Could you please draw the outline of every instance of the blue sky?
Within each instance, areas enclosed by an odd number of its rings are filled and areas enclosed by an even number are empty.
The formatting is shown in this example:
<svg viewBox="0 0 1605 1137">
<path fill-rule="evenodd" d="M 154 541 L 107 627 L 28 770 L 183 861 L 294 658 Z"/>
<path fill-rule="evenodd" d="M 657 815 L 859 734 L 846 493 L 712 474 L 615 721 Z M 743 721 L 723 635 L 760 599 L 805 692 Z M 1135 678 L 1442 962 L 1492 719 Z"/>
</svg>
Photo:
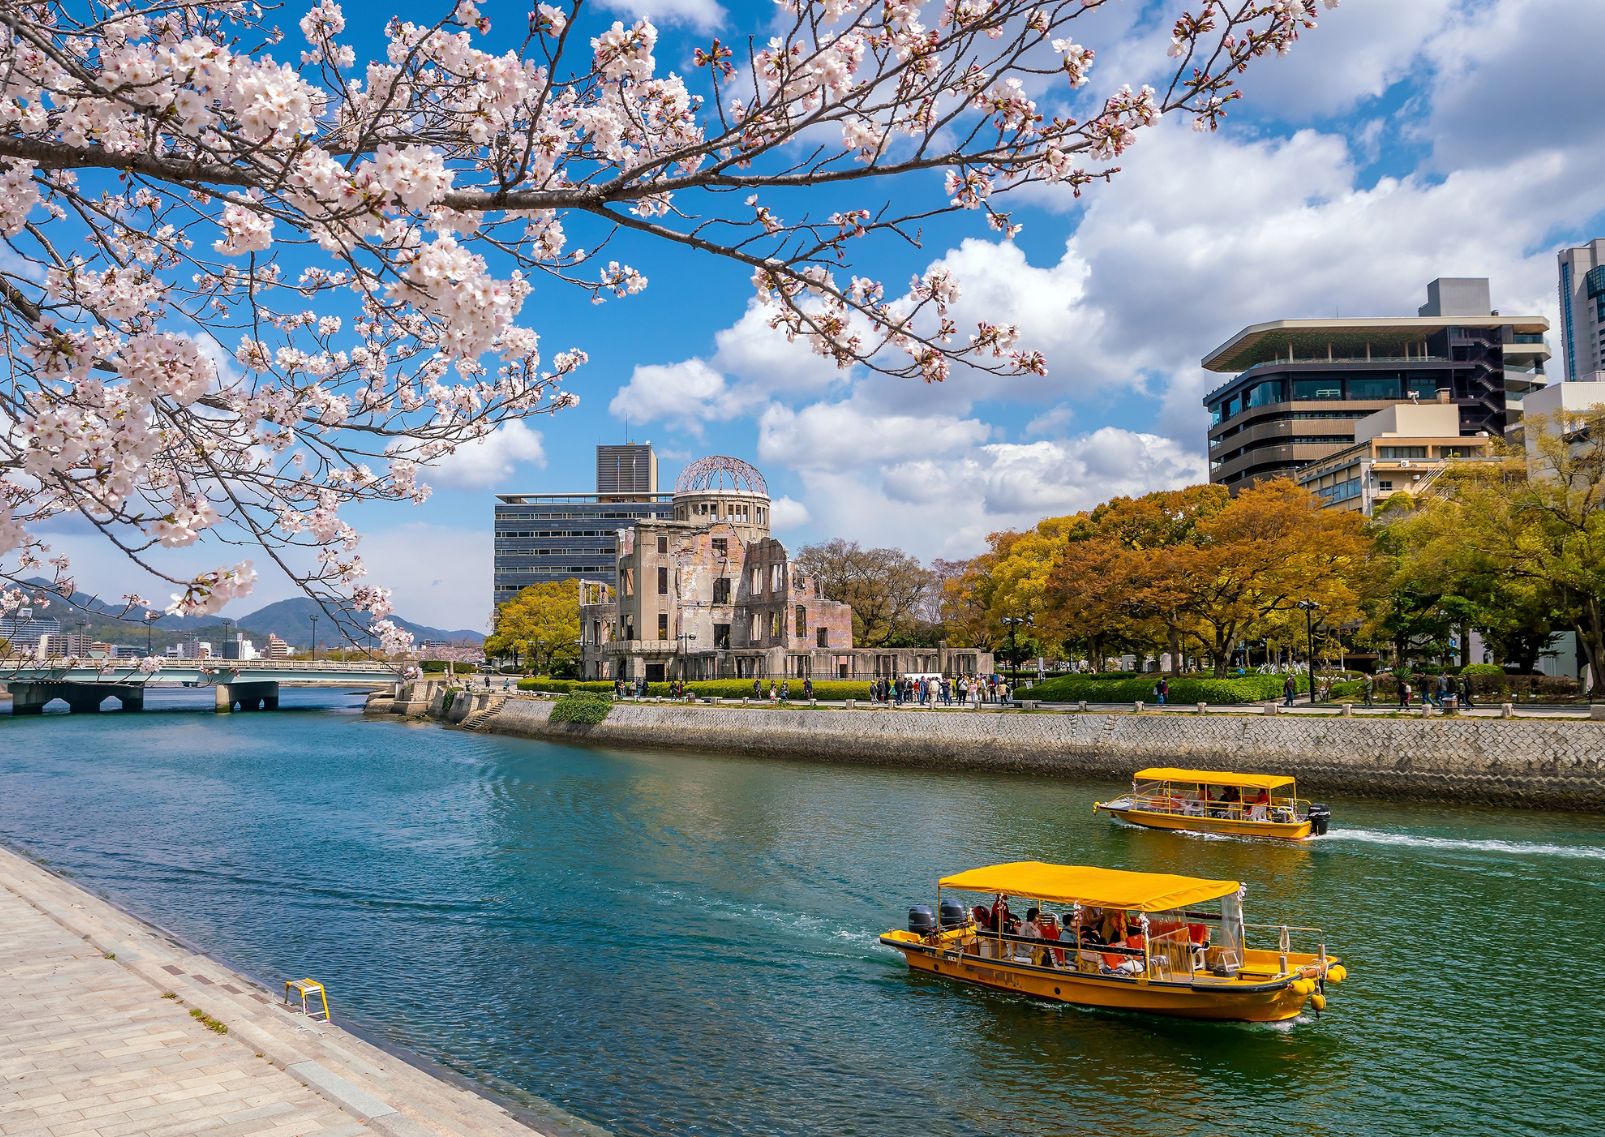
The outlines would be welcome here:
<svg viewBox="0 0 1605 1137">
<path fill-rule="evenodd" d="M 1025 229 L 1010 245 L 970 214 L 927 228 L 923 249 L 894 251 L 871 268 L 897 286 L 923 267 L 945 261 L 964 285 L 960 317 L 1012 319 L 1049 360 L 1048 378 L 1008 380 L 962 374 L 939 386 L 838 371 L 771 333 L 748 307 L 748 274 L 736 266 L 633 247 L 618 254 L 651 278 L 645 294 L 599 306 L 543 282 L 525 309 L 549 353 L 574 344 L 592 361 L 569 386 L 583 399 L 579 408 L 513 425 L 440 470 L 427 505 L 370 507 L 354 515 L 374 581 L 393 585 L 400 614 L 439 627 L 483 627 L 489 617 L 492 494 L 590 489 L 595 444 L 631 438 L 655 443 L 667 486 L 683 464 L 706 453 L 735 454 L 760 466 L 775 496 L 778 533 L 790 546 L 835 536 L 904 547 L 924 558 L 976 554 L 990 533 L 1127 494 L 1206 480 L 1204 392 L 1221 380 L 1200 370 L 1198 359 L 1245 324 L 1276 318 L 1413 312 L 1436 275 L 1490 276 L 1496 308 L 1556 317 L 1555 250 L 1605 231 L 1605 77 L 1596 63 L 1605 21 L 1601 0 L 1344 0 L 1289 56 L 1256 65 L 1223 131 L 1199 136 L 1183 121 L 1147 130 L 1110 186 L 1093 186 L 1080 203 L 1044 190 L 1013 206 Z M 1152 78 L 1180 0 L 1126 0 L 1079 37 L 1099 51 L 1088 94 Z M 685 70 L 692 46 L 766 32 L 769 4 L 682 0 L 606 0 L 616 16 L 649 15 L 663 26 L 659 66 Z M 117 592 L 108 563 L 76 549 L 84 586 Z M 232 606 L 236 614 L 288 593 L 265 573 L 254 598 Z M 484 3 L 491 19 L 521 22 L 528 7 Z M 941 195 L 935 181 L 897 186 L 912 201 Z M 368 16 L 348 4 L 353 31 Z"/>
</svg>

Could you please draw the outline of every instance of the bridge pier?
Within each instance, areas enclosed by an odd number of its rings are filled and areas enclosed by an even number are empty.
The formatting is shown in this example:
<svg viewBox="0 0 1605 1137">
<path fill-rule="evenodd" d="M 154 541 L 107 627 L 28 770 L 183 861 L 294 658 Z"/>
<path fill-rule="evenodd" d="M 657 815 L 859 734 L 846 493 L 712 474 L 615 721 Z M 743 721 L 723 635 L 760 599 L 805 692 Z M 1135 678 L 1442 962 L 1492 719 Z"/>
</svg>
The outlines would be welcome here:
<svg viewBox="0 0 1605 1137">
<path fill-rule="evenodd" d="M 275 681 L 238 681 L 230 683 L 216 683 L 214 690 L 214 702 L 216 713 L 229 713 L 237 709 L 241 711 L 275 710 L 279 708 L 279 684 Z"/>
<path fill-rule="evenodd" d="M 41 715 L 46 705 L 58 698 L 67 702 L 70 713 L 98 713 L 107 697 L 117 698 L 121 712 L 143 711 L 144 699 L 144 687 L 136 684 L 58 682 L 22 682 L 12 681 L 8 685 L 12 695 L 12 715 Z"/>
</svg>

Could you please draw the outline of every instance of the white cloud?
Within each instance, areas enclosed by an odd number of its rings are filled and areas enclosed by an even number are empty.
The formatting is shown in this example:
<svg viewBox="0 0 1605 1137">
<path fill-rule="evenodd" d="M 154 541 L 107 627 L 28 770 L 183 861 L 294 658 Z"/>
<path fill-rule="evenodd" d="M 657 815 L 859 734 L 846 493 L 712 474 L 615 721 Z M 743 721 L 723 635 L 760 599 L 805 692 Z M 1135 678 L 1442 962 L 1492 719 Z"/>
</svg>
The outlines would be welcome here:
<svg viewBox="0 0 1605 1137">
<path fill-rule="evenodd" d="M 745 392 L 783 399 L 819 395 L 846 384 L 849 374 L 838 368 L 834 362 L 812 351 L 802 341 L 788 341 L 784 333 L 769 327 L 767 310 L 754 298 L 737 323 L 714 334 L 717 351 L 712 362 L 719 371 L 736 379 Z"/>
<path fill-rule="evenodd" d="M 701 31 L 717 29 L 726 18 L 725 10 L 714 0 L 605 0 L 602 6 L 608 11 L 635 18 L 648 20 L 656 24 L 677 24 Z"/>
<path fill-rule="evenodd" d="M 770 514 L 772 530 L 796 529 L 806 525 L 812 518 L 810 512 L 804 504 L 788 496 L 782 496 L 772 500 Z"/>
<path fill-rule="evenodd" d="M 541 435 L 521 421 L 513 420 L 504 423 L 489 435 L 462 446 L 427 472 L 424 479 L 432 484 L 464 489 L 483 489 L 506 485 L 521 464 L 530 464 L 540 468 L 545 467 L 546 459 Z"/>
<path fill-rule="evenodd" d="M 610 414 L 634 422 L 662 421 L 700 437 L 706 422 L 728 420 L 755 407 L 752 396 L 733 390 L 721 374 L 702 359 L 694 358 L 667 365 L 649 364 L 635 367 L 628 383 L 618 391 L 609 404 Z"/>
<path fill-rule="evenodd" d="M 807 471 L 866 467 L 963 450 L 986 441 L 993 429 L 979 420 L 946 415 L 884 414 L 855 401 L 812 404 L 799 411 L 776 404 L 765 409 L 759 419 L 758 453 L 761 460 Z"/>
</svg>

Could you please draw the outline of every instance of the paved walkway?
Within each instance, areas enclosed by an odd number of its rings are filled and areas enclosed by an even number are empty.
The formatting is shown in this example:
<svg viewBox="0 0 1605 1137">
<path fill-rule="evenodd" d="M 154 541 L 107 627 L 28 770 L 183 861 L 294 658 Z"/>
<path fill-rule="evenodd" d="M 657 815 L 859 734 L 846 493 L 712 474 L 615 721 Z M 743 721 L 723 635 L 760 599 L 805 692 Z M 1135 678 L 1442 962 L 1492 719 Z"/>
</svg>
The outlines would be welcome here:
<svg viewBox="0 0 1605 1137">
<path fill-rule="evenodd" d="M 0 1133 L 8 1137 L 171 1137 L 183 1134 L 244 1137 L 535 1137 L 536 1133 L 490 1101 L 431 1076 L 335 1027 L 288 1012 L 256 985 L 8 851 L 0 848 Z M 227 1034 L 214 1033 L 189 1013 L 195 1008 L 228 1026 Z"/>
</svg>

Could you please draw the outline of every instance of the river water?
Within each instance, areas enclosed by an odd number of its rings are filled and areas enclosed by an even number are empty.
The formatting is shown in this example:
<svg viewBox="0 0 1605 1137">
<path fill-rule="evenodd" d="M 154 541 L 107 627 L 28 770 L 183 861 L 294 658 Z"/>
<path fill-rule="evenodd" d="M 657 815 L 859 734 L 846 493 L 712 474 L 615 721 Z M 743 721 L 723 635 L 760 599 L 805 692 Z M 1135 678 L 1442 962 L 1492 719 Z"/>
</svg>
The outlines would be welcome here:
<svg viewBox="0 0 1605 1137">
<path fill-rule="evenodd" d="M 1334 800 L 1335 833 L 1300 847 L 1123 829 L 1089 808 L 1115 784 L 574 748 L 359 717 L 356 694 L 286 691 L 286 713 L 215 717 L 207 691 L 153 695 L 146 714 L 0 719 L 0 839 L 269 983 L 307 974 L 325 981 L 341 1016 L 518 1102 L 555 1107 L 619 1134 L 1425 1134 L 1596 1133 L 1605 1104 L 1605 999 L 1598 976 L 1605 951 L 1605 818 Z M 1351 971 L 1322 1017 L 1278 1026 L 1194 1023 L 1051 1006 L 914 976 L 874 938 L 931 895 L 937 874 L 1015 858 L 1083 863 L 1245 880 L 1249 920 L 1319 925 Z"/>
</svg>

